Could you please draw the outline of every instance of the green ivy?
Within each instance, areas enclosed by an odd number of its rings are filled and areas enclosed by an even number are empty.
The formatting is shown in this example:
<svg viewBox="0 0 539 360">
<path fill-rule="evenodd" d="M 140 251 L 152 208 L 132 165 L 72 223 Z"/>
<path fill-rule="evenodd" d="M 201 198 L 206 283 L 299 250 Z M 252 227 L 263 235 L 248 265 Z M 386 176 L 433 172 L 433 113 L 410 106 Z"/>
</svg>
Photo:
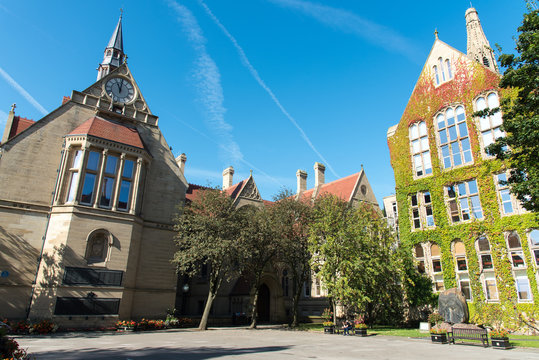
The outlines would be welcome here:
<svg viewBox="0 0 539 360">
<path fill-rule="evenodd" d="M 477 63 L 462 59 L 455 62 L 454 79 L 435 88 L 433 77 L 428 71 L 423 73 L 418 81 L 394 135 L 388 139 L 392 165 L 394 170 L 399 217 L 400 241 L 411 249 L 417 244 L 429 241 L 440 245 L 444 285 L 447 289 L 457 286 L 454 258 L 451 249 L 451 242 L 456 239 L 463 241 L 466 251 L 468 270 L 473 301 L 469 303 L 470 313 L 476 319 L 488 317 L 495 313 L 503 314 L 503 323 L 507 326 L 518 327 L 519 314 L 539 314 L 539 294 L 534 267 L 526 232 L 529 228 L 539 228 L 539 220 L 536 213 L 501 217 L 493 175 L 506 169 L 508 164 L 496 159 L 483 159 L 479 141 L 480 132 L 473 117 L 473 101 L 479 95 L 491 90 L 497 91 L 501 98 L 513 100 L 518 93 L 515 89 L 499 89 L 499 76 Z M 434 118 L 437 112 L 446 107 L 455 104 L 464 105 L 474 164 L 442 171 L 437 145 Z M 444 186 L 476 178 L 483 212 L 483 220 L 456 224 L 450 222 L 444 198 Z M 534 303 L 518 303 L 514 278 L 505 240 L 506 231 L 517 231 L 520 237 L 527 267 L 527 272 Z M 428 129 L 433 174 L 417 179 L 413 179 L 413 169 L 408 136 L 409 126 L 417 121 L 425 121 Z M 498 289 L 499 302 L 487 304 L 480 279 L 480 267 L 475 245 L 476 238 L 485 235 L 489 240 Z M 412 231 L 409 196 L 420 191 L 430 191 L 436 227 L 430 230 Z"/>
</svg>

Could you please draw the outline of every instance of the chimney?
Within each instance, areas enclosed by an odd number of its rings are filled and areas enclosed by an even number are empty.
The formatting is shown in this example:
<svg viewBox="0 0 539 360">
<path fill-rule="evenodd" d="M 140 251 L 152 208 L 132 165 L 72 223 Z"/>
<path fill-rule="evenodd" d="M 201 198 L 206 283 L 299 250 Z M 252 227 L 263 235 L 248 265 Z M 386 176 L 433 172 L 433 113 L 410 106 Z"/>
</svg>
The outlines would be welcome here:
<svg viewBox="0 0 539 360">
<path fill-rule="evenodd" d="M 232 166 L 230 166 L 224 170 L 222 174 L 223 176 L 223 184 L 222 189 L 225 190 L 233 185 L 233 178 L 234 170 Z"/>
<path fill-rule="evenodd" d="M 6 123 L 4 131 L 3 136 L 0 143 L 4 143 L 9 140 L 9 136 L 11 132 L 11 129 L 13 125 L 13 121 L 15 116 L 15 112 L 16 104 L 13 104 L 6 120 Z"/>
<path fill-rule="evenodd" d="M 317 187 L 323 185 L 325 182 L 325 176 L 324 174 L 325 170 L 325 166 L 322 164 L 318 162 L 317 161 L 314 165 L 315 175 L 315 187 Z"/>
<path fill-rule="evenodd" d="M 182 174 L 184 174 L 186 160 L 187 160 L 185 153 L 183 153 L 180 155 L 175 159 L 178 166 Z"/>
<path fill-rule="evenodd" d="M 307 189 L 307 172 L 303 170 L 298 169 L 296 173 L 297 181 L 297 193 L 298 195 L 303 192 Z"/>
</svg>

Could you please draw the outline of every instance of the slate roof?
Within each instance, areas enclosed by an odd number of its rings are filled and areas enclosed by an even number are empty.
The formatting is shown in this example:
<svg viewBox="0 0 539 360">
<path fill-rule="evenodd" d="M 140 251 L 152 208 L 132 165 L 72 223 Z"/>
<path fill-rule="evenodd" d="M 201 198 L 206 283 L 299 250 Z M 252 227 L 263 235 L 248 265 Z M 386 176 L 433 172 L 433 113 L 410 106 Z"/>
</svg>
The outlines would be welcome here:
<svg viewBox="0 0 539 360">
<path fill-rule="evenodd" d="M 144 145 L 136 128 L 123 124 L 104 119 L 100 117 L 94 116 L 86 121 L 71 132 L 67 136 L 80 135 L 89 135 L 111 141 L 139 148 L 144 149 Z"/>
</svg>

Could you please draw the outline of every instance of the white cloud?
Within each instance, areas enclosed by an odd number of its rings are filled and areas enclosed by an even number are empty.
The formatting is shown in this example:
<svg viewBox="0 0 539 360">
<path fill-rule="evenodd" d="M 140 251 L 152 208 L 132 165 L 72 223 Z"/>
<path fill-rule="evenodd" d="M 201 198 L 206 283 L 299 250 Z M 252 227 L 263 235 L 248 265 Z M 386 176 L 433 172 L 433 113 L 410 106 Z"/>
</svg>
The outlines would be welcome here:
<svg viewBox="0 0 539 360">
<path fill-rule="evenodd" d="M 206 47 L 206 39 L 196 19 L 190 10 L 174 1 L 169 1 L 168 4 L 175 11 L 178 16 L 178 20 L 190 43 L 194 48 L 196 55 L 194 76 L 198 95 L 198 100 L 203 106 L 205 110 L 206 121 L 206 125 L 213 133 L 219 137 L 219 147 L 221 151 L 221 155 L 225 160 L 233 163 L 237 163 L 243 161 L 243 155 L 238 144 L 234 141 L 232 133 L 232 126 L 226 122 L 225 117 L 226 109 L 224 106 L 224 96 L 219 69 L 214 61 L 208 53 Z"/>
<path fill-rule="evenodd" d="M 267 0 L 270 2 L 280 6 L 296 10 L 315 19 L 324 24 L 340 31 L 353 34 L 362 38 L 389 51 L 400 53 L 416 63 L 417 47 L 412 41 L 386 26 L 368 20 L 356 14 L 346 10 L 301 0 Z"/>
<path fill-rule="evenodd" d="M 21 86 L 6 72 L 0 67 L 0 76 L 2 76 L 8 83 L 11 86 L 22 96 L 28 101 L 39 111 L 44 115 L 48 114 L 48 111 L 40 104 Z"/>
<path fill-rule="evenodd" d="M 273 92 L 261 78 L 258 72 L 250 62 L 243 49 L 236 40 L 229 32 L 203 1 L 199 0 L 200 3 L 210 17 L 223 32 L 227 38 L 231 41 L 233 45 L 236 49 L 240 57 L 242 62 L 260 86 L 266 91 L 273 101 L 281 111 L 296 128 L 299 131 L 302 138 L 315 153 L 324 163 L 333 174 L 335 176 L 339 178 L 333 168 L 320 152 L 318 151 L 305 132 L 295 119 L 291 116 L 278 99 Z"/>
</svg>

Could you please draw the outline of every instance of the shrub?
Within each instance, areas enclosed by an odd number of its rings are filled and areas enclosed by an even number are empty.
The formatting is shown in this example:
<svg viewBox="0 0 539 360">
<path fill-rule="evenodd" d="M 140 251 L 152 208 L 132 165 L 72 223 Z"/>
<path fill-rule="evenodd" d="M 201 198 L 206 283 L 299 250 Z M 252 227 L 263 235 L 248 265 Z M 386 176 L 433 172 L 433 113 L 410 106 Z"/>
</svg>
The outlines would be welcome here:
<svg viewBox="0 0 539 360">
<path fill-rule="evenodd" d="M 49 320 L 43 320 L 39 322 L 34 324 L 32 324 L 29 328 L 29 333 L 36 333 L 42 335 L 56 332 L 58 328 L 58 326 L 51 321 Z"/>
<path fill-rule="evenodd" d="M 445 321 L 444 320 L 443 316 L 436 312 L 432 312 L 428 317 L 428 321 L 431 325 L 435 325 Z"/>
</svg>

